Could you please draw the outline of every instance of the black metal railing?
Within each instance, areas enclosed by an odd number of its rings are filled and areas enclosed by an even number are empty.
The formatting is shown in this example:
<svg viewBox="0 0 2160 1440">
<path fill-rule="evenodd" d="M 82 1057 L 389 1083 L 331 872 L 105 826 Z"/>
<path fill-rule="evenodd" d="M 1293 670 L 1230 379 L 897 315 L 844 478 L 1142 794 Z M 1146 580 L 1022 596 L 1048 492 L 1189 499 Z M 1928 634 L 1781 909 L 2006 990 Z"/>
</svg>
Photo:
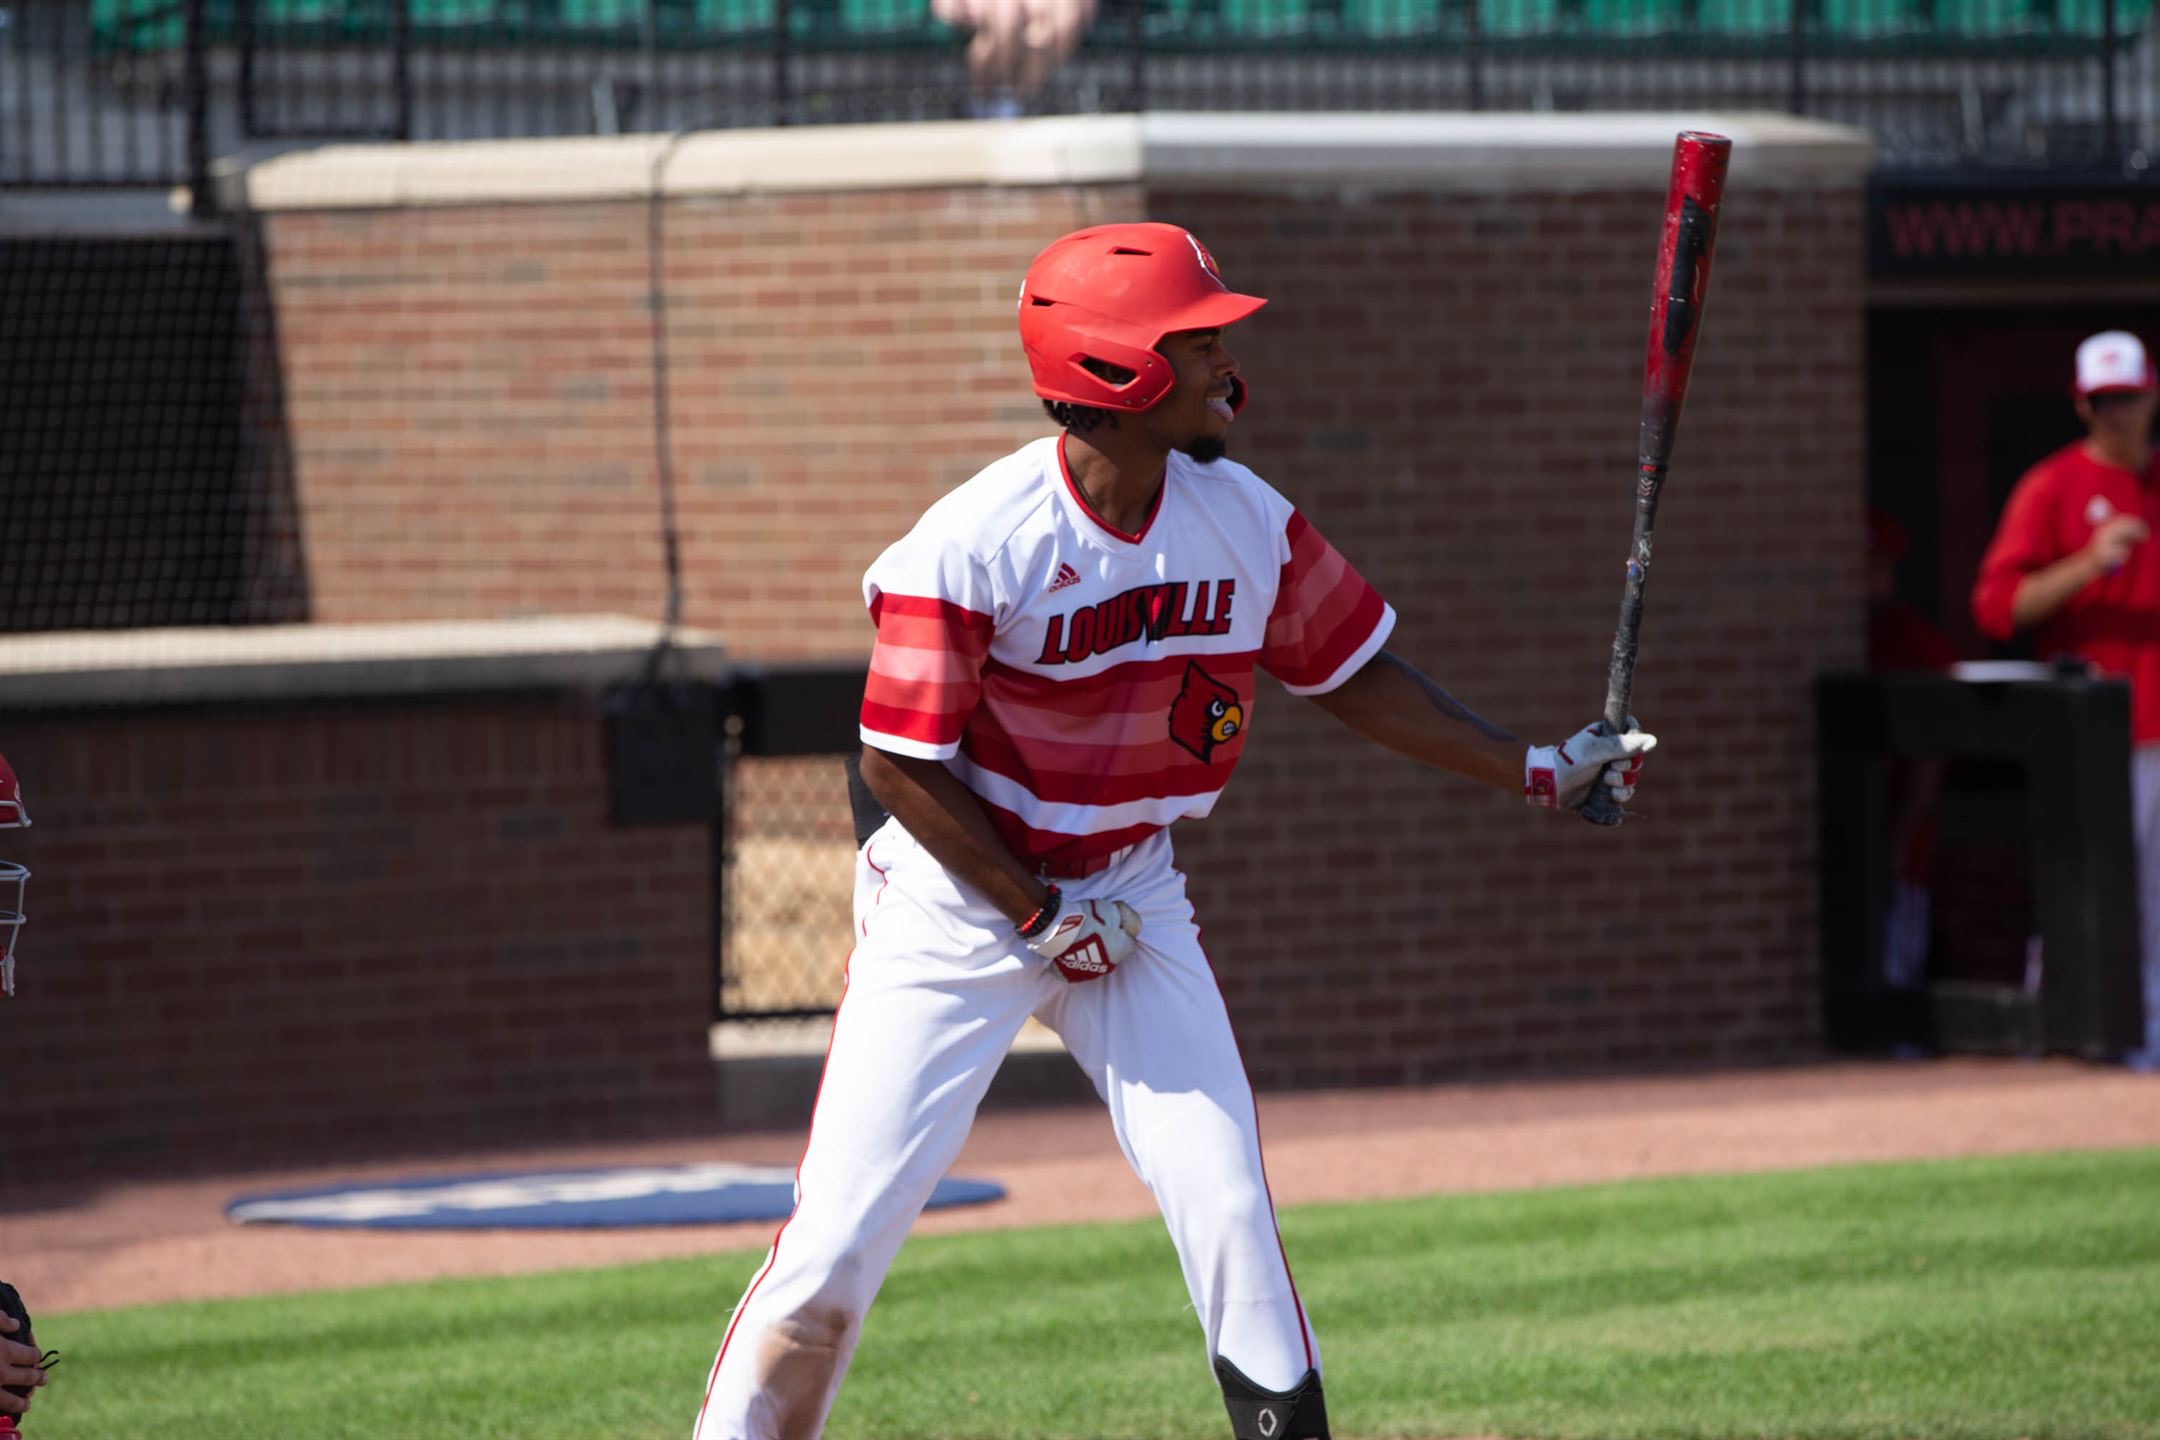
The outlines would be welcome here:
<svg viewBox="0 0 2160 1440">
<path fill-rule="evenodd" d="M 199 180 L 209 156 L 257 143 L 318 138 L 453 139 L 673 130 L 679 128 L 1133 110 L 1562 110 L 1739 107 L 1788 111 L 1858 124 L 1880 136 L 1886 168 L 2143 168 L 2155 136 L 2155 0 L 1069 0 L 1091 16 L 1076 48 L 1024 92 L 970 66 L 968 36 L 936 19 L 930 0 L 0 0 L 0 184 L 114 185 Z"/>
<path fill-rule="evenodd" d="M 176 183 L 190 174 L 189 118 L 203 111 L 208 78 L 191 72 L 204 62 L 203 47 L 187 45 L 186 7 L 201 0 L 165 0 L 155 18 L 172 43 L 115 49 L 102 39 L 93 7 L 78 0 L 0 0 L 0 184 L 64 187 L 128 187 Z"/>
</svg>

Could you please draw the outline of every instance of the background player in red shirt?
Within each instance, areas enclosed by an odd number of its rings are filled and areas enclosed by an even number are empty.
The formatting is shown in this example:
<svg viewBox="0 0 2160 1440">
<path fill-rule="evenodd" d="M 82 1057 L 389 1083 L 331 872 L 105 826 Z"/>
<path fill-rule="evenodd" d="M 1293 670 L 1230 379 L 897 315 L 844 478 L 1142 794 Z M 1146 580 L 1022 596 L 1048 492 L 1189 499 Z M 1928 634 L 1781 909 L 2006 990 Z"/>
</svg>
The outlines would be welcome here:
<svg viewBox="0 0 2160 1440">
<path fill-rule="evenodd" d="M 997 461 L 941 499 L 869 569 L 864 593 L 878 631 L 862 711 L 862 778 L 889 814 L 857 859 L 856 939 L 789 1219 L 735 1314 L 712 1370 L 696 1440 L 794 1440 L 819 1432 L 884 1273 L 934 1184 L 957 1155 L 988 1081 L 1030 1015 L 1057 1032 L 1104 1100 L 1121 1149 L 1156 1198 L 1180 1259 L 1203 1344 L 1238 1440 L 1327 1440 L 1319 1354 L 1274 1223 L 1251 1090 L 1168 836 L 1170 823 L 1207 814 L 1247 743 L 1261 669 L 1388 749 L 1555 809 L 1578 809 L 1598 783 L 1624 801 L 1653 737 L 1586 728 L 1559 745 L 1530 747 L 1477 716 L 1384 647 L 1395 612 L 1283 495 L 1223 452 L 1245 390 L 1223 332 L 1266 302 L 1230 291 L 1205 246 L 1177 226 L 1131 223 L 1075 232 L 1043 251 L 1019 294 L 1019 325 L 1036 387 L 1061 431 Z"/>
<path fill-rule="evenodd" d="M 2138 849 L 2140 926 L 2146 1019 L 2145 1045 L 2127 1060 L 2140 1069 L 2160 1068 L 2160 553 L 2147 542 L 2160 518 L 2160 470 L 2151 445 L 2157 397 L 2154 370 L 2144 344 L 2129 332 L 2109 331 L 2085 339 L 2076 351 L 2075 404 L 2088 436 L 2045 458 L 2027 472 L 2011 495 L 1976 580 L 1972 600 L 1977 627 L 1999 640 L 2027 630 L 2042 658 L 2073 656 L 2132 684 L 2132 821 Z"/>
</svg>

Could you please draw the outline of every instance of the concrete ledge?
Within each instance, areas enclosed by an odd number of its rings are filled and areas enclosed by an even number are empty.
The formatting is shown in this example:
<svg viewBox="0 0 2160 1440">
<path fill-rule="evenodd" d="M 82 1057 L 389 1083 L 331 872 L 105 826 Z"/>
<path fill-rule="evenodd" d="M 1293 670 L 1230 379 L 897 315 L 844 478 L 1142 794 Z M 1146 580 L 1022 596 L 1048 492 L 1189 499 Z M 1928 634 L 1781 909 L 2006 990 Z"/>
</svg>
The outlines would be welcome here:
<svg viewBox="0 0 2160 1440">
<path fill-rule="evenodd" d="M 727 1130 L 807 1128 L 815 1103 L 824 1061 L 822 1055 L 777 1055 L 720 1061 L 715 1067 L 719 1124 Z M 1063 1049 L 1022 1051 L 1017 1048 L 1006 1056 L 984 1096 L 982 1110 L 1083 1103 L 1098 1097 L 1080 1066 Z"/>
<path fill-rule="evenodd" d="M 833 1018 L 830 1014 L 800 1019 L 721 1021 L 709 1027 L 708 1041 L 710 1057 L 719 1062 L 787 1057 L 823 1060 L 833 1028 Z M 1015 1037 L 1008 1054 L 1065 1053 L 1061 1037 L 1031 1017 Z"/>
<path fill-rule="evenodd" d="M 814 1104 L 832 1030 L 830 1016 L 798 1020 L 723 1022 L 710 1027 L 710 1052 L 716 1064 L 720 1122 L 727 1129 L 790 1128 L 807 1124 Z M 1080 1103 L 1096 1097 L 1092 1084 L 1055 1033 L 1031 1018 L 1021 1029 L 986 1093 L 983 1109 Z"/>
<path fill-rule="evenodd" d="M 604 201 L 648 198 L 656 189 L 668 196 L 940 187 L 1086 184 L 1131 180 L 1141 171 L 1139 126 L 1130 116 L 713 130 L 686 134 L 376 145 L 340 145 L 276 157 L 218 175 L 226 206 L 262 211 Z"/>
<path fill-rule="evenodd" d="M 636 677 L 659 633 L 656 622 L 603 615 L 354 625 L 318 625 L 65 632 L 0 637 L 0 710 L 23 710 L 73 707 L 362 698 L 558 688 L 596 688 Z M 669 674 L 716 681 L 725 673 L 724 652 L 715 636 L 679 631 Z"/>
<path fill-rule="evenodd" d="M 1874 141 L 1859 129 L 1778 114 L 1745 112 L 1228 114 L 1161 112 L 1148 114 L 705 131 L 690 134 L 324 147 L 229 168 L 218 181 L 228 207 L 265 211 L 607 201 L 669 196 L 1165 181 L 1185 187 L 1634 188 L 1662 186 L 1676 133 L 1703 128 L 1735 138 L 1735 183 L 1847 184 L 1864 175 L 1873 163 Z"/>
<path fill-rule="evenodd" d="M 1870 171 L 1876 150 L 1872 136 L 1851 127 L 1774 113 L 1671 112 L 1590 113 L 1254 114 L 1223 116 L 1172 114 L 1147 117 L 1146 179 L 1197 187 L 1277 188 L 1282 187 L 1574 189 L 1665 188 L 1675 139 L 1683 130 L 1703 130 L 1733 138 L 1732 182 L 1811 185 L 1856 183 Z"/>
</svg>

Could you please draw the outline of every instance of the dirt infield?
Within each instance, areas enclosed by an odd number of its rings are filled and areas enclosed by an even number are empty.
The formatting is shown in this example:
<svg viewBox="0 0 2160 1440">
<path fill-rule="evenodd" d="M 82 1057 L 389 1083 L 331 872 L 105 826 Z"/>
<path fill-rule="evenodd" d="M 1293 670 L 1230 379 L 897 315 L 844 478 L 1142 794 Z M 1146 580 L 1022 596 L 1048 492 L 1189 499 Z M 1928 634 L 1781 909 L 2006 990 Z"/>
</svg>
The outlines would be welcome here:
<svg viewBox="0 0 2160 1440">
<path fill-rule="evenodd" d="M 1432 1192 L 1505 1189 L 1667 1174 L 1764 1170 L 1843 1162 L 2160 1144 L 2160 1079 L 2074 1063 L 1959 1060 L 1900 1064 L 1841 1064 L 1696 1076 L 1270 1095 L 1260 1102 L 1272 1192 L 1281 1206 Z M 13 1187 L 0 1237 L 0 1268 L 44 1313 L 116 1305 L 582 1267 L 763 1246 L 772 1224 L 545 1232 L 350 1232 L 230 1225 L 221 1206 L 237 1193 L 415 1173 L 714 1160 L 793 1164 L 800 1135 L 766 1134 L 493 1153 L 462 1161 L 278 1171 L 51 1192 Z M 1146 1216 L 1153 1202 L 1123 1163 L 1101 1110 L 1091 1106 L 984 1114 L 956 1170 L 1006 1186 L 1003 1203 L 924 1215 L 917 1233 Z"/>
</svg>

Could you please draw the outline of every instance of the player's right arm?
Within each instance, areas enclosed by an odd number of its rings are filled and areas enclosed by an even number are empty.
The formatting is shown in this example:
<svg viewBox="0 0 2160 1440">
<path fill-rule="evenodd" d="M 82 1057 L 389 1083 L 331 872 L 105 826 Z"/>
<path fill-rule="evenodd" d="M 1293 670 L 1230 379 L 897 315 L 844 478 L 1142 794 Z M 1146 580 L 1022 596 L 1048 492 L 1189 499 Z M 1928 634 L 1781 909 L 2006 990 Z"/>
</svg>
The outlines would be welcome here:
<svg viewBox="0 0 2160 1440">
<path fill-rule="evenodd" d="M 2012 602 L 2012 621 L 2017 629 L 2028 629 L 2050 619 L 2090 583 L 2122 567 L 2133 547 L 2148 537 L 2148 525 L 2138 516 L 2117 514 L 2096 528 L 2087 546 L 2028 575 L 2017 585 Z"/>
<path fill-rule="evenodd" d="M 949 873 L 987 898 L 1017 926 L 1032 917 L 1046 901 L 1047 889 L 998 837 L 974 796 L 941 761 L 893 753 L 865 744 L 861 765 L 862 779 L 883 806 Z"/>
<path fill-rule="evenodd" d="M 1001 616 L 1009 613 L 1010 581 L 999 582 L 969 536 L 969 521 L 979 522 L 985 509 L 957 503 L 970 489 L 964 486 L 928 512 L 921 523 L 875 562 L 865 578 L 865 597 L 877 630 L 862 707 L 863 781 L 880 803 L 955 879 L 989 901 L 1012 921 L 1020 939 L 1071 984 L 1100 980 L 1131 955 L 1142 925 L 1137 912 L 1119 900 L 1066 898 L 1032 872 L 998 835 L 976 796 L 948 769 L 982 697 L 982 673 Z"/>
<path fill-rule="evenodd" d="M 1976 577 L 1972 598 L 1975 621 L 1980 631 L 2000 641 L 2042 624 L 2057 615 L 2090 584 L 2121 567 L 2134 547 L 2148 538 L 2148 527 L 2137 515 L 2119 514 L 2096 526 L 2086 544 L 2065 554 L 2054 532 L 2053 494 L 2043 475 L 2030 475 L 2021 483 L 2010 499 Z"/>
<path fill-rule="evenodd" d="M 998 836 L 975 796 L 947 767 L 981 698 L 982 674 L 1001 610 L 999 589 L 982 557 L 952 533 L 936 506 L 916 528 L 880 556 L 865 576 L 865 598 L 877 632 L 861 711 L 862 780 L 885 809 L 953 876 L 985 897 L 1018 925 L 1035 916 L 1048 890 Z"/>
</svg>

